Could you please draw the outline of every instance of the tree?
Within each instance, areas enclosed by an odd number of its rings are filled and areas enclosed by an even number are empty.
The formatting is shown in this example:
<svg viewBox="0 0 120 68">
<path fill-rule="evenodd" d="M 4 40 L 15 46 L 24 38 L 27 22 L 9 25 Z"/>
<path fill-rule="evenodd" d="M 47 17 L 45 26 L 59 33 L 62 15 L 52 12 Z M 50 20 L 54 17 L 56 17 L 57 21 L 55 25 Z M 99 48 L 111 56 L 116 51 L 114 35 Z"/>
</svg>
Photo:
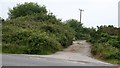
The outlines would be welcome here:
<svg viewBox="0 0 120 68">
<path fill-rule="evenodd" d="M 23 4 L 17 4 L 17 6 L 16 6 L 11 9 L 10 9 L 8 14 L 10 19 L 11 19 L 23 16 L 35 14 L 36 13 L 47 14 L 47 11 L 45 6 L 41 6 L 36 3 L 30 2 L 31 3 L 26 2 Z"/>
<path fill-rule="evenodd" d="M 71 20 L 67 20 L 66 23 L 66 24 L 72 28 L 76 33 L 75 34 L 76 39 L 81 39 L 82 35 L 83 36 L 82 32 L 83 30 L 82 23 L 81 23 L 74 19 L 69 19 Z"/>
</svg>

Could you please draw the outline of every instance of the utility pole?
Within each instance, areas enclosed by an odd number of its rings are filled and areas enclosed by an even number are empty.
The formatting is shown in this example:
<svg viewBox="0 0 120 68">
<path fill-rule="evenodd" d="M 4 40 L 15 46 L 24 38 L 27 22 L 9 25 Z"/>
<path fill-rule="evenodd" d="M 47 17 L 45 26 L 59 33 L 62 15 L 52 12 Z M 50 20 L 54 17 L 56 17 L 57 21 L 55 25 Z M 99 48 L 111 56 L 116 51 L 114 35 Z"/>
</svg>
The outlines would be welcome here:
<svg viewBox="0 0 120 68">
<path fill-rule="evenodd" d="M 81 23 L 82 11 L 85 11 L 81 9 L 79 9 L 80 13 L 80 23 Z"/>
</svg>

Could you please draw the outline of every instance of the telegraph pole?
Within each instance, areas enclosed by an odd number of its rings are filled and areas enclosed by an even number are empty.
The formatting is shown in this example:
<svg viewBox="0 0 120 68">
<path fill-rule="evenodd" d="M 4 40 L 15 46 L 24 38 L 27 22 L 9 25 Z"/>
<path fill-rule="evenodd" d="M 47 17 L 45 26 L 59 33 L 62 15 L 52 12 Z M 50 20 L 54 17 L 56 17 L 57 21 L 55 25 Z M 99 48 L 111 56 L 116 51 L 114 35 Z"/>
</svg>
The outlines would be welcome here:
<svg viewBox="0 0 120 68">
<path fill-rule="evenodd" d="M 80 13 L 80 23 L 81 23 L 82 11 L 85 11 L 81 9 L 79 9 Z"/>
</svg>

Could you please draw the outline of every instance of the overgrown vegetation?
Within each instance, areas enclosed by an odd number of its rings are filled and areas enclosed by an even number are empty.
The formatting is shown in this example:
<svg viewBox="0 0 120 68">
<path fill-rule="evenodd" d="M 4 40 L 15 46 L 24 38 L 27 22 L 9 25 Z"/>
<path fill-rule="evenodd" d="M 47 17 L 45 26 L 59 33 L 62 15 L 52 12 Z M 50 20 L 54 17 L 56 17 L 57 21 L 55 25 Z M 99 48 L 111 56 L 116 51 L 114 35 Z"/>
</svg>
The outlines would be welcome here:
<svg viewBox="0 0 120 68">
<path fill-rule="evenodd" d="M 107 26 L 97 26 L 97 29 L 93 28 L 89 28 L 83 27 L 81 23 L 76 20 L 72 19 L 67 21 L 66 21 L 69 26 L 74 29 L 75 33 L 75 36 L 76 40 L 84 39 L 91 43 L 92 45 L 92 50 L 91 48 L 92 52 L 91 50 L 92 53 L 96 58 L 104 60 L 111 63 L 120 64 L 120 40 L 119 29 L 111 25 Z"/>
<path fill-rule="evenodd" d="M 71 19 L 66 21 L 66 25 L 67 25 L 72 28 L 75 32 L 75 40 L 89 39 L 90 37 L 90 33 L 92 33 L 96 30 L 93 28 L 87 28 L 82 26 L 84 25 L 80 22 L 74 19 Z"/>
<path fill-rule="evenodd" d="M 96 59 L 97 58 L 107 61 L 111 63 L 120 64 L 120 40 L 119 35 L 118 28 L 115 27 L 111 25 L 107 26 L 101 26 L 97 28 L 97 32 L 96 30 L 93 36 L 90 37 L 92 38 L 88 41 L 91 42 L 93 44 L 92 48 L 92 52 L 95 57 L 96 55 Z"/>
<path fill-rule="evenodd" d="M 74 30 L 71 29 L 71 28 L 64 24 L 51 13 L 45 13 L 41 11 L 46 10 L 45 8 L 41 7 L 34 11 L 33 10 L 33 14 L 31 13 L 30 15 L 29 12 L 30 10 L 28 9 L 27 11 L 27 8 L 32 8 L 38 6 L 36 3 L 26 3 L 24 4 L 18 5 L 17 7 L 13 7 L 17 9 L 10 10 L 10 12 L 13 11 L 10 16 L 11 17 L 10 19 L 3 22 L 2 34 L 3 38 L 2 40 L 3 44 L 3 53 L 9 53 L 26 54 L 50 54 L 63 49 L 71 44 L 72 44 L 72 40 L 74 36 Z M 25 16 L 19 16 L 17 17 L 14 11 L 18 11 L 24 9 L 24 7 L 25 7 L 26 11 L 27 12 Z M 40 11 L 40 13 L 36 13 L 36 11 Z M 24 6 L 26 6 L 30 5 L 32 6 L 27 7 Z M 19 8 L 20 7 L 22 8 Z M 15 18 L 12 18 L 13 17 Z"/>
<path fill-rule="evenodd" d="M 31 3 L 33 2 L 28 3 L 26 2 L 23 4 L 17 4 L 17 6 L 16 6 L 11 9 L 10 8 L 8 15 L 9 13 L 9 18 L 11 19 L 24 16 L 28 15 L 37 14 L 35 13 L 47 14 L 47 11 L 45 6 L 41 6 L 36 3 Z"/>
<path fill-rule="evenodd" d="M 56 18 L 56 16 L 51 13 L 47 13 L 47 10 L 45 6 L 41 6 L 36 3 L 29 2 L 31 3 L 18 4 L 17 6 L 12 9 L 9 10 L 9 18 L 6 20 L 5 20 L 1 18 L 0 19 L 3 23 L 2 33 L 3 53 L 7 53 L 24 54 L 50 54 L 55 53 L 55 52 L 67 47 L 71 44 L 73 40 L 79 40 L 84 39 L 91 43 L 92 45 L 92 53 L 95 57 L 106 61 L 109 62 L 117 64 L 120 64 L 120 35 L 119 37 L 120 32 L 118 31 L 119 29 L 111 25 L 107 26 L 98 26 L 97 29 L 93 28 L 87 28 L 82 26 L 84 25 L 80 22 L 74 19 L 67 20 L 65 23 L 61 22 L 61 20 Z"/>
</svg>

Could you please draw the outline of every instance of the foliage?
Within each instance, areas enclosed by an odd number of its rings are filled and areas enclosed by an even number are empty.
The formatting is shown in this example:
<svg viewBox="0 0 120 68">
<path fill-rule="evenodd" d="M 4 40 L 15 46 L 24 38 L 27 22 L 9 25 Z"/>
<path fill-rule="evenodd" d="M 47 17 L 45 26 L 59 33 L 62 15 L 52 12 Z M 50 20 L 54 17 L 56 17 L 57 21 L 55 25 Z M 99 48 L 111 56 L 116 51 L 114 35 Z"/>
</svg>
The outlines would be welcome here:
<svg viewBox="0 0 120 68">
<path fill-rule="evenodd" d="M 82 23 L 81 23 L 74 19 L 69 19 L 71 20 L 67 20 L 66 23 L 66 24 L 72 28 L 75 32 L 75 38 L 78 39 L 82 39 L 83 36 L 84 38 L 84 34 L 82 32 L 83 30 Z"/>
<path fill-rule="evenodd" d="M 86 39 L 87 41 L 92 43 L 92 51 L 91 49 L 92 54 L 98 58 L 102 59 L 106 61 L 108 61 L 112 63 L 115 63 L 115 61 L 118 65 L 120 62 L 117 61 L 120 61 L 120 39 L 119 35 L 118 28 L 111 25 L 105 26 L 107 25 L 102 26 L 98 27 L 100 26 L 97 26 L 97 29 L 93 28 L 89 28 L 83 27 L 81 23 L 76 20 L 72 19 L 69 20 L 68 21 L 67 19 L 66 24 L 72 28 L 75 32 L 75 37 L 77 40 L 82 39 Z"/>
<path fill-rule="evenodd" d="M 97 32 L 100 33 L 107 33 L 109 35 L 114 36 L 118 35 L 118 29 L 112 25 L 107 25 L 109 26 L 103 25 L 105 26 L 99 26 L 101 27 L 97 26 L 98 30 Z"/>
<path fill-rule="evenodd" d="M 26 54 L 26 53 L 29 54 L 48 54 L 53 53 L 57 51 L 62 49 L 62 47 L 58 41 L 57 41 L 55 36 L 53 35 L 48 34 L 45 32 L 44 32 L 36 31 L 38 32 L 30 30 L 29 31 L 24 29 L 22 31 L 18 32 L 17 32 L 14 34 L 7 34 L 3 35 L 3 42 L 6 42 L 2 45 L 4 45 L 3 48 L 3 52 L 7 52 L 5 51 L 11 50 L 10 53 L 17 53 L 15 52 Z M 17 48 L 19 50 L 14 50 Z M 12 50 L 10 49 L 8 48 L 12 48 Z M 8 47 L 11 46 L 13 47 Z M 7 48 L 8 50 L 6 50 Z"/>
<path fill-rule="evenodd" d="M 97 57 L 106 61 L 108 61 L 112 63 L 113 63 L 117 62 L 115 63 L 120 64 L 120 62 L 117 61 L 120 61 L 120 39 L 118 35 L 118 29 L 115 27 L 111 25 L 107 26 L 102 26 L 98 27 L 98 30 L 94 33 L 93 34 L 95 35 L 91 35 L 91 39 L 88 41 L 91 42 L 93 44 L 92 49 L 93 56 L 94 55 Z"/>
<path fill-rule="evenodd" d="M 74 36 L 74 32 L 73 34 L 72 29 L 70 31 L 69 27 L 61 23 L 54 24 L 49 22 L 50 23 L 44 22 L 37 22 L 33 20 L 34 21 L 24 20 L 22 16 L 21 18 L 15 19 L 10 20 L 5 22 L 4 24 L 3 22 L 3 41 L 2 39 L 3 43 L 3 52 L 6 53 L 16 53 L 16 52 L 20 53 L 37 54 L 50 54 L 63 49 L 65 47 L 70 46 L 68 45 L 72 44 L 72 40 Z M 17 50 L 15 49 L 18 48 Z"/>
<path fill-rule="evenodd" d="M 58 20 L 52 13 L 44 14 L 46 13 L 32 13 L 32 14 L 24 16 L 20 16 L 6 20 L 3 24 L 2 32 L 3 40 L 2 38 L 3 46 L 3 52 L 5 53 L 9 53 L 28 54 L 48 54 L 55 53 L 55 52 L 63 49 L 64 48 L 69 46 L 72 42 L 74 35 L 74 30 L 72 29 L 68 26 L 61 22 L 59 18 Z M 18 6 L 24 5 L 32 4 L 30 3 L 25 3 Z M 28 9 L 26 8 L 26 10 L 30 10 Z M 16 8 L 18 9 L 17 6 Z"/>
<path fill-rule="evenodd" d="M 18 5 L 12 8 L 14 9 L 10 9 L 8 15 L 9 13 L 9 18 L 12 18 L 10 19 L 15 18 L 28 15 L 39 13 L 44 14 L 48 13 L 47 12 L 46 7 L 45 6 L 41 6 L 36 3 L 30 2 L 31 3 L 26 2 L 23 4 L 16 4 Z"/>
<path fill-rule="evenodd" d="M 89 36 L 94 35 L 93 33 L 95 33 L 96 29 L 94 28 L 89 28 L 83 27 L 82 23 L 81 23 L 74 19 L 70 19 L 66 21 L 66 25 L 67 25 L 72 28 L 75 32 L 75 39 L 77 40 L 84 39 L 88 40 L 92 37 Z"/>
<path fill-rule="evenodd" d="M 55 52 L 67 47 L 72 44 L 73 38 L 75 38 L 75 40 L 85 39 L 90 42 L 92 43 L 92 54 L 98 58 L 102 59 L 109 62 L 114 63 L 120 64 L 120 38 L 118 28 L 111 25 L 105 26 L 107 25 L 101 26 L 97 26 L 97 29 L 93 28 L 89 28 L 83 27 L 83 24 L 74 19 L 70 19 L 65 22 L 67 23 L 62 23 L 61 20 L 56 18 L 56 16 L 51 13 L 47 13 L 47 10 L 45 6 L 41 6 L 36 3 L 31 3 L 33 2 L 27 3 L 27 2 L 23 4 L 18 4 L 17 6 L 12 9 L 9 10 L 9 19 L 5 21 L 1 18 L 0 17 L 0 21 L 5 22 L 1 24 L 3 24 L 2 33 L 3 38 L 2 40 L 3 46 L 3 51 L 4 53 L 25 54 L 48 54 L 55 53 Z"/>
</svg>

